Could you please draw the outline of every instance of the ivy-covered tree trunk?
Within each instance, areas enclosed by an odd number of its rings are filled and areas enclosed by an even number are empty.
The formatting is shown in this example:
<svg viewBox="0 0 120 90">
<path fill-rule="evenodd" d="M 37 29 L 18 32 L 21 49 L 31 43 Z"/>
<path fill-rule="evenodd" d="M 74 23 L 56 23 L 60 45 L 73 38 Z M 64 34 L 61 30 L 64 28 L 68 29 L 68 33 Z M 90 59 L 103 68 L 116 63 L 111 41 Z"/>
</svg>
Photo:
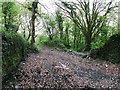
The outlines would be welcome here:
<svg viewBox="0 0 120 90">
<path fill-rule="evenodd" d="M 69 44 L 69 35 L 68 26 L 65 30 L 66 36 L 65 34 L 65 38 L 67 46 L 71 46 Z"/>
<path fill-rule="evenodd" d="M 32 31 L 31 40 L 31 45 L 34 46 L 35 40 L 35 21 L 36 15 L 35 17 L 35 12 L 33 12 L 32 15 L 32 20 L 31 18 L 32 24 L 31 22 L 32 27 Z"/>
<path fill-rule="evenodd" d="M 63 19 L 62 15 L 59 10 L 57 11 L 56 12 L 56 20 L 58 24 L 59 34 L 60 32 L 60 39 L 63 39 Z"/>
<path fill-rule="evenodd" d="M 92 39 L 91 34 L 87 34 L 85 37 L 86 48 L 84 49 L 87 51 L 91 50 L 91 45 Z"/>
<path fill-rule="evenodd" d="M 73 47 L 76 51 L 77 49 L 77 27 L 75 23 L 74 25 L 73 38 L 74 38 L 73 41 Z"/>
<path fill-rule="evenodd" d="M 4 17 L 4 25 L 6 29 L 7 30 L 8 30 L 7 23 L 6 14 Z"/>
<path fill-rule="evenodd" d="M 32 29 L 31 33 L 32 31 L 31 36 L 31 45 L 33 48 L 35 41 L 35 23 L 36 15 L 35 15 L 37 11 L 36 11 L 38 7 L 37 8 L 38 1 L 36 0 L 32 3 L 32 14 L 31 23 Z"/>
<path fill-rule="evenodd" d="M 76 46 L 77 50 L 78 50 L 80 46 L 79 47 L 80 43 L 80 37 L 81 39 L 80 34 L 80 30 L 78 30 L 77 33 L 77 40 L 76 44 L 78 44 Z"/>
<path fill-rule="evenodd" d="M 59 27 L 60 34 L 60 39 L 63 39 L 63 29 L 61 25 L 59 26 L 60 28 Z"/>
</svg>

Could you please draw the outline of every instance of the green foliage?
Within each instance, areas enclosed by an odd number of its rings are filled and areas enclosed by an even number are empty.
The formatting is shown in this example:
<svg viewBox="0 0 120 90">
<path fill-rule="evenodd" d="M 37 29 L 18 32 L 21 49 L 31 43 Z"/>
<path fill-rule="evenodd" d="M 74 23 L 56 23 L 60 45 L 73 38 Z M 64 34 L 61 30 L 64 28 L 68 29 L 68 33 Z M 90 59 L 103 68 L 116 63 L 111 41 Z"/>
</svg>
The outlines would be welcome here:
<svg viewBox="0 0 120 90">
<path fill-rule="evenodd" d="M 52 40 L 49 40 L 43 44 L 50 46 L 51 47 L 53 47 L 57 49 L 63 50 L 67 50 L 67 47 L 65 45 L 64 40 L 58 39 L 60 38 L 56 38 Z"/>
<path fill-rule="evenodd" d="M 5 29 L 9 30 L 7 29 L 11 30 L 9 29 L 13 30 L 17 30 L 18 26 L 18 13 L 19 9 L 17 4 L 14 2 L 3 2 L 2 5 L 2 11 L 4 19 L 3 18 L 4 23 L 3 21 L 5 28 Z"/>
<path fill-rule="evenodd" d="M 60 35 L 60 39 L 63 39 L 63 18 L 61 13 L 58 9 L 56 12 L 56 16 L 57 28 L 59 29 Z"/>
<path fill-rule="evenodd" d="M 109 30 L 110 32 L 109 26 L 104 25 L 101 29 L 101 31 L 97 37 L 95 37 L 95 39 L 91 44 L 92 49 L 99 48 L 103 46 L 108 39 L 109 38 L 108 33 Z"/>
<path fill-rule="evenodd" d="M 44 35 L 39 35 L 38 37 L 37 35 L 36 41 L 36 45 L 40 45 L 39 46 L 43 44 L 43 43 L 48 41 L 48 37 Z"/>
<path fill-rule="evenodd" d="M 36 43 L 35 44 L 37 49 L 39 50 L 41 45 L 42 45 L 46 42 L 48 41 L 48 37 L 42 34 L 43 35 L 38 35 L 36 39 Z"/>
<path fill-rule="evenodd" d="M 91 51 L 91 57 L 96 58 L 101 58 L 101 59 L 109 61 L 113 63 L 120 63 L 120 35 L 116 34 L 112 36 L 111 36 L 109 40 L 105 43 L 105 45 L 95 50 Z"/>
<path fill-rule="evenodd" d="M 3 70 L 2 70 L 3 72 L 2 77 L 3 75 L 3 80 L 7 78 L 5 77 L 8 77 L 8 73 L 9 74 L 17 67 L 21 60 L 24 60 L 27 53 L 27 49 L 28 45 L 27 41 L 24 39 L 18 34 L 12 31 L 10 31 L 0 30 L 0 31 L 2 34 L 2 60 Z"/>
<path fill-rule="evenodd" d="M 45 16 L 44 17 L 44 26 L 46 30 L 47 34 L 49 36 L 49 40 L 50 38 L 51 40 L 54 38 L 55 28 L 55 23 L 56 25 L 55 18 L 52 16 L 47 15 Z"/>
<path fill-rule="evenodd" d="M 117 30 L 114 25 L 113 27 L 106 24 L 102 26 L 104 27 L 101 28 L 101 31 L 98 36 L 95 37 L 95 39 L 91 44 L 92 49 L 94 49 L 102 47 L 105 43 L 110 37 L 111 36 L 117 33 Z"/>
<path fill-rule="evenodd" d="M 85 50 L 88 51 L 91 49 L 91 44 L 95 39 L 101 31 L 103 24 L 107 22 L 108 19 L 107 16 L 115 7 L 114 5 L 112 8 L 112 2 L 105 3 L 103 2 L 98 3 L 98 2 L 93 1 L 91 5 L 94 7 L 92 9 L 90 6 L 90 1 L 86 0 L 81 0 L 77 2 L 71 2 L 61 1 L 61 4 L 57 4 L 57 6 L 61 8 L 62 10 L 66 11 L 67 15 L 75 25 L 74 43 L 74 47 L 76 50 L 78 46 L 79 45 L 75 43 L 79 42 L 79 37 L 80 31 L 84 36 L 82 37 L 86 38 L 83 40 L 85 40 L 85 44 L 86 44 Z M 99 5 L 97 4 L 101 4 L 102 6 L 103 7 L 99 7 Z M 76 30 L 77 27 L 80 30 Z M 100 9 L 103 8 L 102 10 Z"/>
</svg>

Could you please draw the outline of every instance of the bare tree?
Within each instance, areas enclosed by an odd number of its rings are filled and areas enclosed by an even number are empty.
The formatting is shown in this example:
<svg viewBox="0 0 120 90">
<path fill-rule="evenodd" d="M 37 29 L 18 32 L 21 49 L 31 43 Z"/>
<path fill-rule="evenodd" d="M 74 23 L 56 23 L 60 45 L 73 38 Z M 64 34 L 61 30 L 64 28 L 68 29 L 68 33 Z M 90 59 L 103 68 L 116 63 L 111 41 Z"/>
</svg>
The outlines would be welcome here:
<svg viewBox="0 0 120 90">
<path fill-rule="evenodd" d="M 107 19 L 106 17 L 110 11 L 116 7 L 117 6 L 112 6 L 112 0 L 110 2 L 106 3 L 100 2 L 96 0 L 94 0 L 92 4 L 89 3 L 91 3 L 90 0 L 77 0 L 78 3 L 71 2 L 67 2 L 61 1 L 61 3 L 56 3 L 56 5 L 60 8 L 66 13 L 67 17 L 69 17 L 79 29 L 83 34 L 85 38 L 86 46 L 86 50 L 90 50 L 91 48 L 91 43 L 100 32 L 100 31 L 102 27 L 106 21 Z"/>
</svg>

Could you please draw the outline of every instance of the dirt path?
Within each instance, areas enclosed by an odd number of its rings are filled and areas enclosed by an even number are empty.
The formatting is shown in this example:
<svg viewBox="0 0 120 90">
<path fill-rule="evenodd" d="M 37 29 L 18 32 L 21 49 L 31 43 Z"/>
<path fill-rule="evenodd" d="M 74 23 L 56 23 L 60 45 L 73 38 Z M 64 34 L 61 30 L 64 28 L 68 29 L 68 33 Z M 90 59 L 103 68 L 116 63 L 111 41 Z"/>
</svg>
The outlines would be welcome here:
<svg viewBox="0 0 120 90">
<path fill-rule="evenodd" d="M 26 61 L 21 63 L 19 67 L 18 72 L 14 75 L 14 79 L 16 79 L 12 82 L 9 82 L 8 87 L 14 87 L 18 88 L 22 87 L 23 88 L 30 87 L 53 88 L 62 88 L 81 87 L 88 86 L 94 88 L 120 88 L 120 80 L 119 67 L 120 65 L 113 64 L 106 62 L 100 61 L 96 61 L 88 58 L 84 58 L 84 59 L 76 55 L 61 51 L 58 51 L 54 49 L 43 46 L 41 52 L 37 54 L 29 54 L 29 56 L 26 60 Z"/>
</svg>

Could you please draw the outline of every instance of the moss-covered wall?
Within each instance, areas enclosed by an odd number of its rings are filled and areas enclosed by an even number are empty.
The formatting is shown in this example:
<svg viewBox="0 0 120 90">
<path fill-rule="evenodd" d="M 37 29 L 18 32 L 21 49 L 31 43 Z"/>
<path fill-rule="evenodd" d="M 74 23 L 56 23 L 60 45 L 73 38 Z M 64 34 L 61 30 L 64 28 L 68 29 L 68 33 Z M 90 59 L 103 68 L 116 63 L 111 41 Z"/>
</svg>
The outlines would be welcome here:
<svg viewBox="0 0 120 90">
<path fill-rule="evenodd" d="M 11 32 L 6 31 L 8 32 L 4 31 L 0 31 L 2 34 L 2 74 L 3 80 L 6 79 L 11 72 L 16 69 L 16 68 L 22 59 L 23 61 L 25 57 L 26 56 L 27 48 L 27 43 L 21 36 L 14 32 L 9 31 Z"/>
</svg>

